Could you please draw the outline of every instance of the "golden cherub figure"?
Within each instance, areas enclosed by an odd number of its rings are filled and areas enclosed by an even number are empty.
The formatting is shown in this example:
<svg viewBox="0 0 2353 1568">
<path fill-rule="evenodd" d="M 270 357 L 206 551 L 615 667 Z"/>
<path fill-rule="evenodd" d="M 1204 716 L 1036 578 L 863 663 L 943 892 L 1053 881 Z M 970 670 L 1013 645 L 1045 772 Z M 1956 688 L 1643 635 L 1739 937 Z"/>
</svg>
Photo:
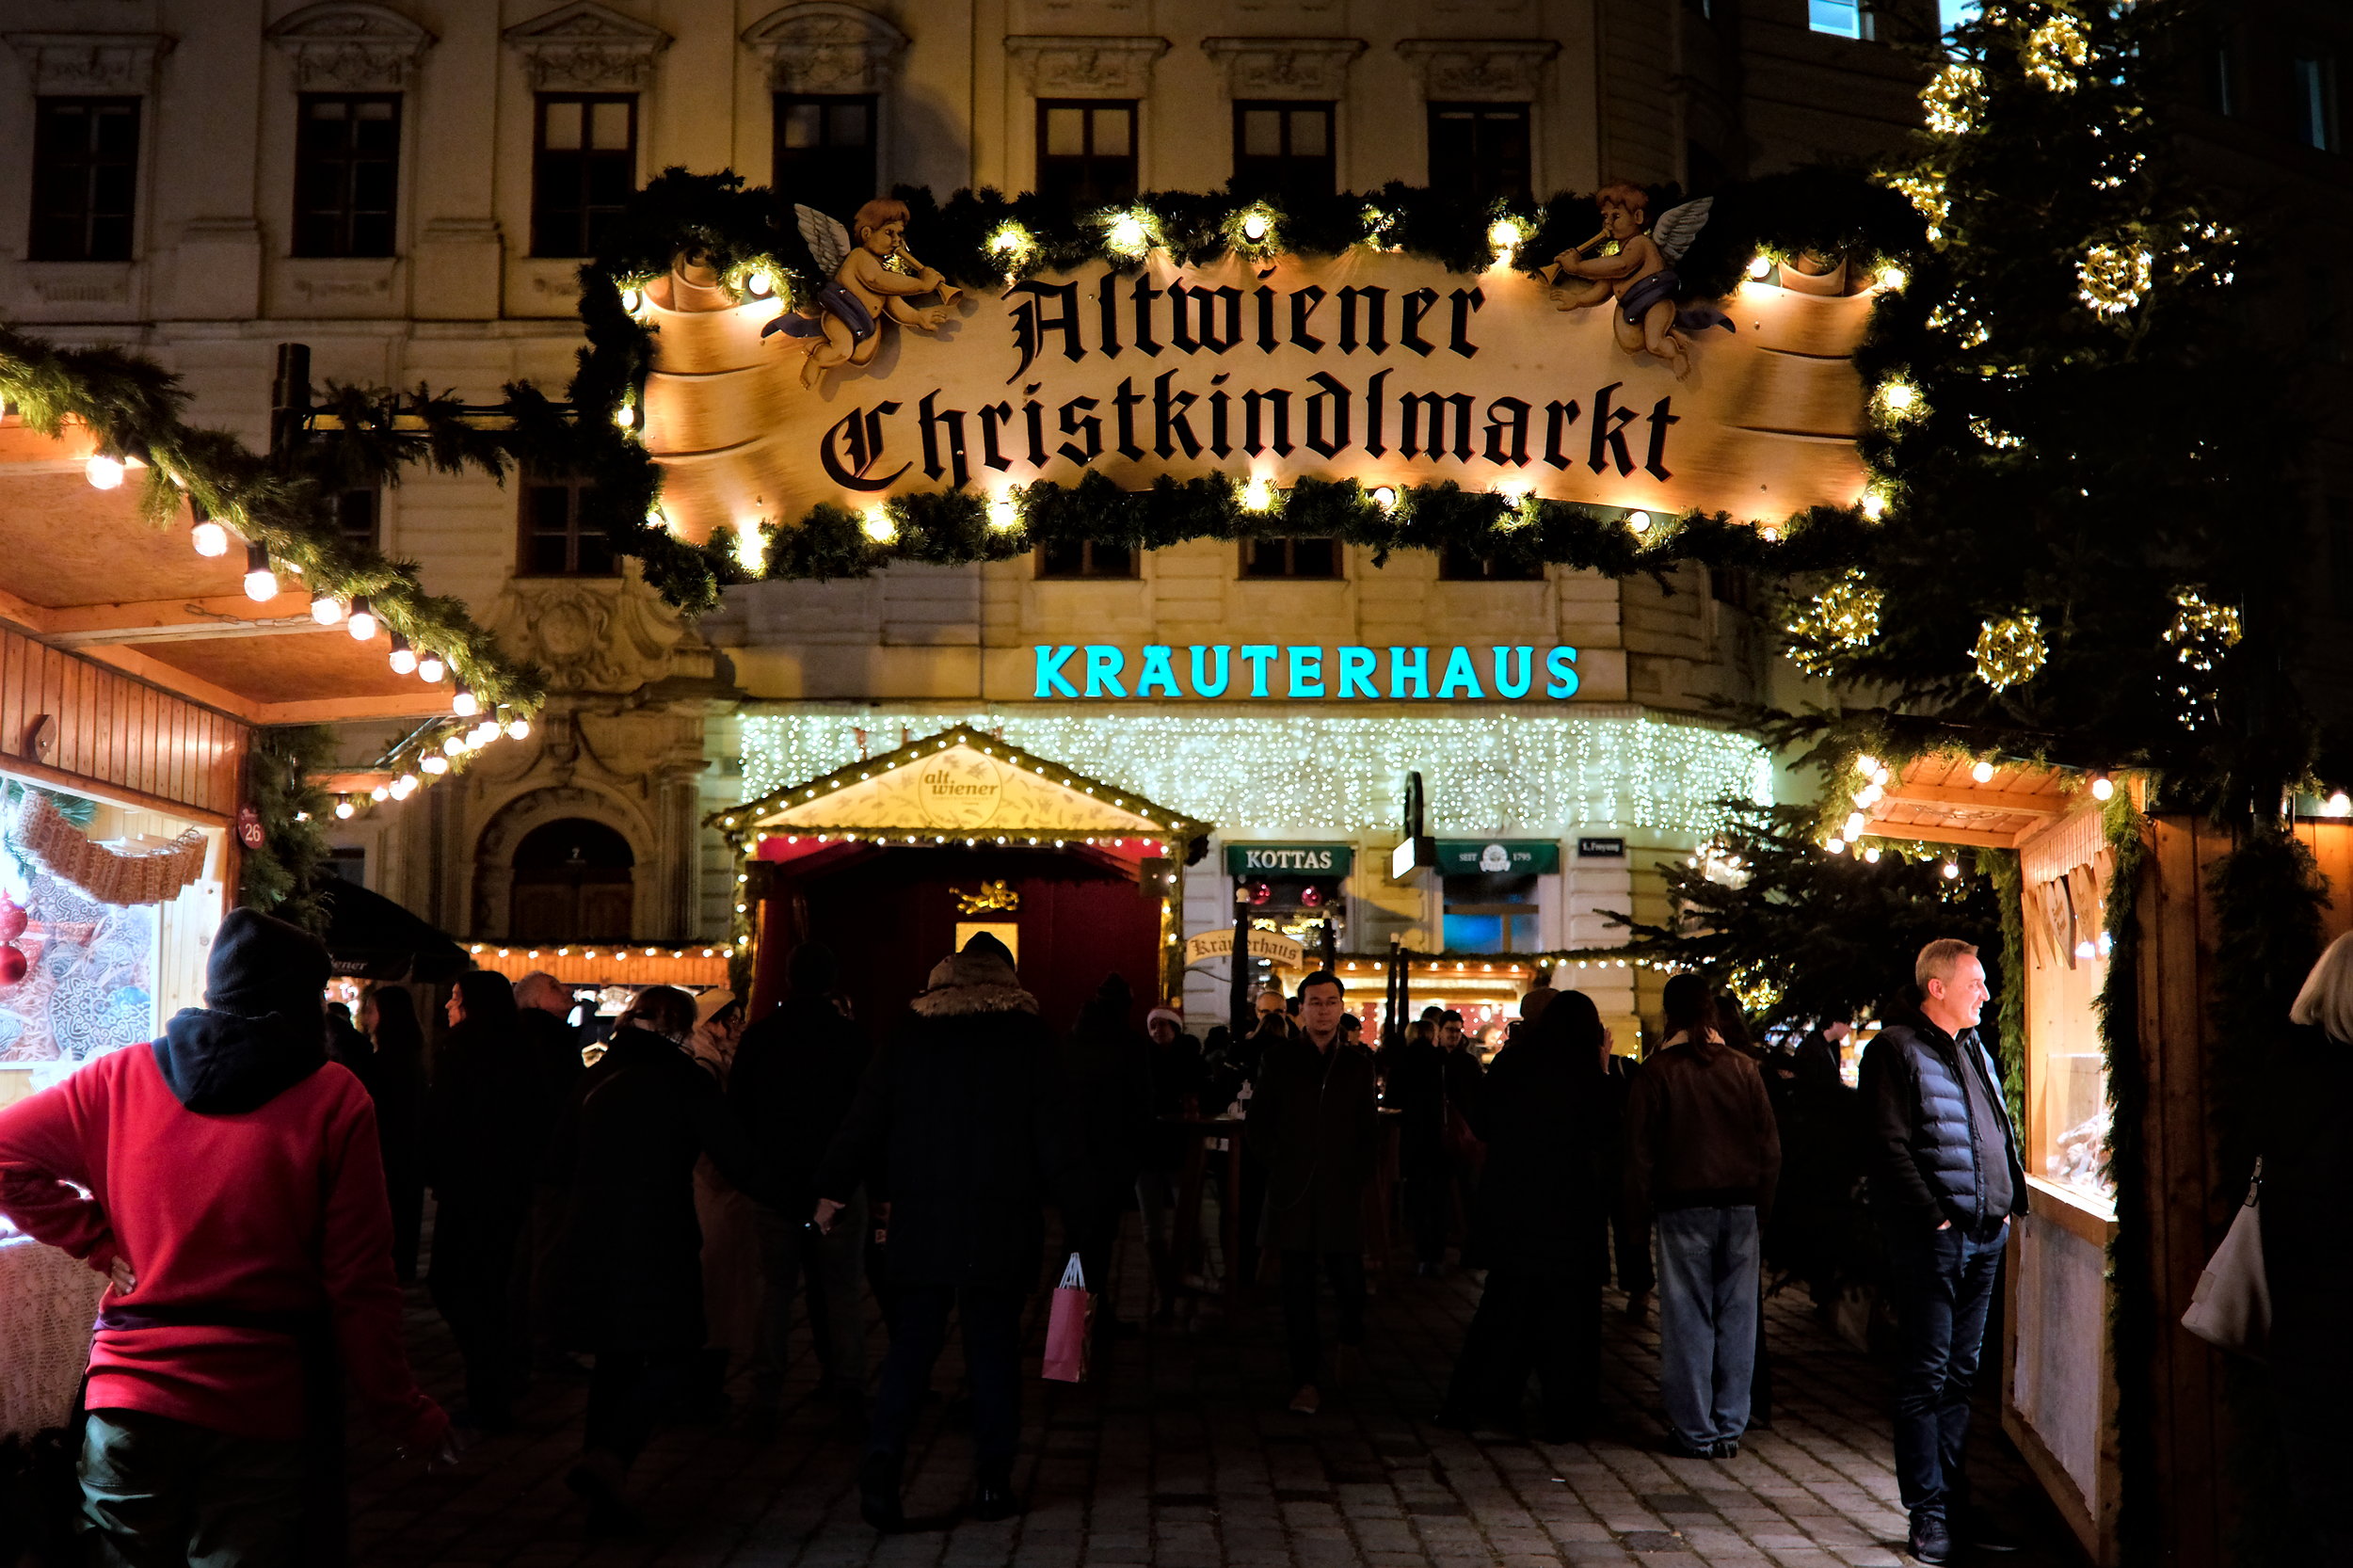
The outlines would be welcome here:
<svg viewBox="0 0 2353 1568">
<path fill-rule="evenodd" d="M 1600 286 L 1578 293 L 1556 285 L 1551 294 L 1558 309 L 1568 312 L 1617 301 L 1613 328 L 1618 344 L 1629 354 L 1645 352 L 1667 362 L 1678 381 L 1689 375 L 1689 333 L 1719 326 L 1733 331 L 1733 323 L 1720 312 L 1705 307 L 1677 307 L 1676 296 L 1682 282 L 1674 268 L 1706 223 L 1713 198 L 1704 198 L 1671 208 L 1649 232 L 1646 192 L 1630 184 L 1615 183 L 1595 193 L 1604 226 L 1600 233 L 1561 255 L 1538 274 L 1550 282 L 1565 275 L 1592 280 Z M 1615 252 L 1589 259 L 1587 252 L 1614 240 Z"/>
<path fill-rule="evenodd" d="M 880 321 L 934 332 L 949 319 L 960 292 L 938 272 L 918 262 L 904 247 L 904 229 L 910 215 L 904 201 L 879 197 L 862 205 L 848 228 L 805 204 L 795 208 L 798 226 L 820 267 L 833 276 L 808 309 L 782 313 L 762 329 L 763 336 L 777 332 L 808 342 L 802 383 L 812 387 L 824 370 L 870 363 L 881 343 Z M 938 304 L 918 308 L 913 299 L 936 293 Z"/>
</svg>

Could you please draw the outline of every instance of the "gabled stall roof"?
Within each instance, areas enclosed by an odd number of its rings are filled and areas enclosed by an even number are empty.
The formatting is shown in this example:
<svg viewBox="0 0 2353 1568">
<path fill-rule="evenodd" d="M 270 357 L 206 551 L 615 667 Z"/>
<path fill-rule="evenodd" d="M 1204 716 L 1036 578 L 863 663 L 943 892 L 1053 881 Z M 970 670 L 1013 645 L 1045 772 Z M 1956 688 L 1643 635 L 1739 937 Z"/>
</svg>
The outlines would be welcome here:
<svg viewBox="0 0 2353 1568">
<path fill-rule="evenodd" d="M 382 641 L 357 643 L 342 626 L 318 625 L 300 577 L 280 566 L 277 596 L 259 602 L 246 596 L 243 551 L 207 559 L 189 541 L 195 516 L 186 502 L 162 525 L 141 516 L 137 470 L 117 488 L 94 488 L 86 470 L 100 442 L 88 425 L 72 421 L 54 439 L 28 427 L 14 410 L 0 416 L 0 617 L 38 638 L 255 725 L 434 715 L 449 711 L 450 691 L 391 670 Z"/>
<path fill-rule="evenodd" d="M 1962 753 L 1938 753 L 1916 758 L 1893 770 L 1879 797 L 1861 809 L 1866 819 L 1865 836 L 1963 846 L 2013 849 L 2078 810 L 2096 804 L 2086 775 L 2071 770 L 2032 762 L 1982 762 Z M 1975 770 L 1988 766 L 1990 775 L 1980 781 Z"/>
</svg>

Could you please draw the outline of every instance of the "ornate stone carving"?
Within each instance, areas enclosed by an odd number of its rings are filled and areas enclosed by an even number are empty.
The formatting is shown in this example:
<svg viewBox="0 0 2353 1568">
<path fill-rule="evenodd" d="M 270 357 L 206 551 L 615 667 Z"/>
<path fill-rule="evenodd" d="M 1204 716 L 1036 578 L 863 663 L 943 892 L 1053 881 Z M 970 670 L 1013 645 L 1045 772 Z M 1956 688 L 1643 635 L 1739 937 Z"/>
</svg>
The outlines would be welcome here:
<svg viewBox="0 0 2353 1568">
<path fill-rule="evenodd" d="M 1405 40 L 1395 45 L 1421 83 L 1428 99 L 1525 100 L 1538 96 L 1543 68 L 1559 54 L 1561 45 L 1552 40 Z"/>
<path fill-rule="evenodd" d="M 1240 98 L 1338 98 L 1344 93 L 1349 64 L 1368 47 L 1363 40 L 1337 38 L 1285 38 L 1209 37 L 1201 45 L 1225 73 L 1229 96 Z"/>
<path fill-rule="evenodd" d="M 1153 63 L 1171 47 L 1168 40 L 1155 36 L 1021 35 L 1006 37 L 1003 46 L 1032 95 L 1046 97 L 1068 93 L 1111 97 L 1141 97 L 1148 93 Z"/>
<path fill-rule="evenodd" d="M 266 37 L 293 60 L 296 88 L 308 91 L 396 91 L 408 88 L 425 51 L 437 40 L 432 32 L 390 8 L 361 0 L 321 0 L 285 17 L 267 30 Z"/>
<path fill-rule="evenodd" d="M 837 0 L 803 0 L 777 9 L 744 32 L 743 40 L 768 59 L 772 88 L 782 92 L 843 94 L 886 92 L 909 41 L 906 35 L 888 20 L 863 8 Z"/>
<path fill-rule="evenodd" d="M 641 88 L 649 79 L 656 56 L 672 43 L 671 34 L 590 0 L 579 0 L 504 31 L 505 42 L 525 56 L 532 87 L 539 90 L 610 90 Z"/>
<path fill-rule="evenodd" d="M 633 574 L 623 578 L 512 579 L 491 608 L 490 624 L 511 654 L 545 668 L 552 692 L 629 694 L 673 672 L 688 630 L 681 616 Z"/>
<path fill-rule="evenodd" d="M 160 60 L 171 51 L 176 40 L 168 35 L 151 33 L 27 33 L 0 35 L 23 60 L 36 94 L 142 94 L 152 90 Z"/>
</svg>

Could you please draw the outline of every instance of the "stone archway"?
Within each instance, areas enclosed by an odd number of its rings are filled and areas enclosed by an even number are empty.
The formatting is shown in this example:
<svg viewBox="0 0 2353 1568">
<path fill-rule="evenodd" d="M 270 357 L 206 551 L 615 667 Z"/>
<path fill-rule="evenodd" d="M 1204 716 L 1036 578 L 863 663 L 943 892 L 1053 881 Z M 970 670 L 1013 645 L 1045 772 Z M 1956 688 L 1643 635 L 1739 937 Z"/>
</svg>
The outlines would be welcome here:
<svg viewBox="0 0 2353 1568">
<path fill-rule="evenodd" d="M 516 883 L 518 853 L 536 831 L 570 820 L 619 838 L 632 864 L 627 936 L 654 934 L 661 925 L 658 892 L 644 871 L 660 840 L 654 829 L 624 797 L 578 784 L 528 791 L 509 800 L 488 819 L 477 837 L 473 855 L 472 929 L 476 937 L 504 940 L 516 930 Z"/>
</svg>

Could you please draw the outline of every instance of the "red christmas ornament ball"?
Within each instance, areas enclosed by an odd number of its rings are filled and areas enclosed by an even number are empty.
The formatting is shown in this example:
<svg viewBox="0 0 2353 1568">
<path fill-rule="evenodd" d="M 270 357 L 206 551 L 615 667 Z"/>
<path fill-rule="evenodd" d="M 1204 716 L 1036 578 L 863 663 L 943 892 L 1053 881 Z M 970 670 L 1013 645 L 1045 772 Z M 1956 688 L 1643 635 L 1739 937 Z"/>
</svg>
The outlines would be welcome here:
<svg viewBox="0 0 2353 1568">
<path fill-rule="evenodd" d="M 13 942 L 25 932 L 29 918 L 24 908 L 10 899 L 0 898 L 0 942 Z"/>
<path fill-rule="evenodd" d="M 12 987 L 24 980 L 28 970 L 28 960 L 23 951 L 12 945 L 0 946 L 0 989 Z"/>
</svg>

